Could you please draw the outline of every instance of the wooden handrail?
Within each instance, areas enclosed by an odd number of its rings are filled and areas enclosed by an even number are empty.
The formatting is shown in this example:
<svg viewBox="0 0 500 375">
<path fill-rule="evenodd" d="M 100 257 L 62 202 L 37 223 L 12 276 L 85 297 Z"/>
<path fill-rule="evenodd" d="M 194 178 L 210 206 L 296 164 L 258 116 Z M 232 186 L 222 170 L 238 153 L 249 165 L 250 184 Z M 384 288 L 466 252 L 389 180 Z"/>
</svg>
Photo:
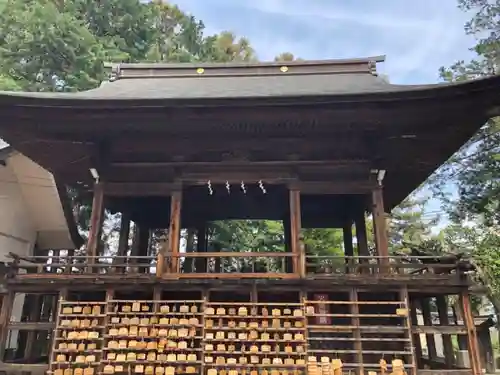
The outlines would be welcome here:
<svg viewBox="0 0 500 375">
<path fill-rule="evenodd" d="M 168 256 L 180 258 L 211 258 L 232 257 L 236 258 L 257 257 L 270 257 L 268 258 L 288 257 L 289 258 L 298 257 L 298 254 L 295 254 L 283 252 L 200 252 L 198 253 L 181 253 L 176 256 L 167 253 L 166 255 Z"/>
<path fill-rule="evenodd" d="M 131 275 L 138 274 L 148 277 L 154 274 L 159 277 L 180 277 L 185 278 L 216 277 L 221 274 L 228 278 L 230 274 L 257 278 L 282 276 L 289 278 L 302 278 L 318 275 L 323 278 L 329 275 L 356 274 L 367 275 L 378 275 L 382 273 L 382 260 L 386 260 L 384 265 L 391 274 L 417 275 L 421 273 L 441 275 L 452 273 L 463 274 L 460 263 L 446 263 L 447 256 L 412 256 L 396 255 L 385 257 L 377 255 L 369 256 L 312 255 L 283 252 L 185 252 L 177 254 L 163 253 L 164 264 L 176 264 L 179 272 L 165 271 L 168 267 L 153 270 L 160 265 L 158 256 L 123 256 L 103 255 L 93 257 L 93 263 L 90 270 L 86 261 L 88 257 L 84 255 L 50 256 L 46 255 L 40 256 L 18 257 L 11 253 L 15 261 L 10 266 L 14 274 L 32 276 L 36 273 L 56 276 L 60 274 L 68 275 L 105 274 L 126 273 Z M 292 272 L 288 267 L 291 259 L 300 259 L 298 272 Z M 200 266 L 196 259 L 200 259 Z"/>
</svg>

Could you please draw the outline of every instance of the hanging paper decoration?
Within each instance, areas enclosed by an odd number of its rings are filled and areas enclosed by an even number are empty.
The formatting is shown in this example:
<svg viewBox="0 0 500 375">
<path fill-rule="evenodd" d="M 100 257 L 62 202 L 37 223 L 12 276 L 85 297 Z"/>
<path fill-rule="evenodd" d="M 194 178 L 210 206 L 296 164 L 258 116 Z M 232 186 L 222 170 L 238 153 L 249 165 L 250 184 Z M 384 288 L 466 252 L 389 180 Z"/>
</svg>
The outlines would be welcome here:
<svg viewBox="0 0 500 375">
<path fill-rule="evenodd" d="M 243 181 L 241 181 L 241 189 L 245 195 L 247 192 L 246 187 Z"/>
<path fill-rule="evenodd" d="M 264 186 L 262 180 L 259 180 L 258 184 L 260 189 L 261 189 L 262 193 L 265 194 L 267 193 L 267 191 Z"/>
<path fill-rule="evenodd" d="M 230 184 L 227 180 L 225 185 L 228 193 L 229 195 L 231 191 L 230 190 Z"/>
<path fill-rule="evenodd" d="M 209 193 L 209 195 L 213 195 L 213 191 L 212 187 L 211 182 L 212 181 L 208 180 L 207 185 Z"/>
</svg>

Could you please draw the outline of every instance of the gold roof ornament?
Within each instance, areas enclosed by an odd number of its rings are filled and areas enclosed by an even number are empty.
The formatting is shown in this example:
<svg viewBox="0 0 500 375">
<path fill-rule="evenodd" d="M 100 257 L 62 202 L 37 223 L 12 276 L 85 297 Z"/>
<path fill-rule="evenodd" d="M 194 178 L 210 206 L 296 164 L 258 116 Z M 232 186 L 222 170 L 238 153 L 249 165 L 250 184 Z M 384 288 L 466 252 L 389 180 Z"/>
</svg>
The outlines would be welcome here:
<svg viewBox="0 0 500 375">
<path fill-rule="evenodd" d="M 280 69 L 280 71 L 284 73 L 288 72 L 289 68 L 286 66 L 281 66 Z"/>
<path fill-rule="evenodd" d="M 197 74 L 201 75 L 202 74 L 205 72 L 204 68 L 199 68 L 196 70 Z"/>
</svg>

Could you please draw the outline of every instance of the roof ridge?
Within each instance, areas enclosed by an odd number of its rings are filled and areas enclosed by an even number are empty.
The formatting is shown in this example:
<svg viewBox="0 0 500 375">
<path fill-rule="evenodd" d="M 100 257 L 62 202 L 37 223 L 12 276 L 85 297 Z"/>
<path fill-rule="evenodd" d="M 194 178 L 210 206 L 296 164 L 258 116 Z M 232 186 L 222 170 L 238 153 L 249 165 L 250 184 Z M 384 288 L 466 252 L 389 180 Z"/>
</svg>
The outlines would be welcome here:
<svg viewBox="0 0 500 375">
<path fill-rule="evenodd" d="M 385 56 L 375 56 L 366 58 L 350 59 L 324 60 L 295 61 L 287 62 L 264 62 L 260 63 L 246 62 L 212 63 L 123 63 L 107 66 L 112 68 L 111 80 L 126 78 L 181 77 L 188 77 L 205 75 L 210 76 L 243 76 L 293 74 L 327 74 L 350 73 L 362 73 L 376 75 L 376 63 L 385 61 Z"/>
</svg>

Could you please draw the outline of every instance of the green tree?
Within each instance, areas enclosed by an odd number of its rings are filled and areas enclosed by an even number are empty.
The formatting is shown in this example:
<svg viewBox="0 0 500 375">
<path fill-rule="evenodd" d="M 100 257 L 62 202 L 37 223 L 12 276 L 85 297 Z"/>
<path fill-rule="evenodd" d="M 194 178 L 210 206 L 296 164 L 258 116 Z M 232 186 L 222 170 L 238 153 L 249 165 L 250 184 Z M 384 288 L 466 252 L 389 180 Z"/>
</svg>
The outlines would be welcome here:
<svg viewBox="0 0 500 375">
<path fill-rule="evenodd" d="M 27 91 L 74 91 L 94 88 L 104 78 L 103 55 L 101 46 L 91 32 L 71 15 L 66 13 L 61 13 L 53 1 L 45 0 L 39 0 L 35 2 L 29 2 L 10 0 L 0 15 L 0 59 L 2 63 L 2 70 L 11 77 L 10 88 L 20 88 Z"/>
<path fill-rule="evenodd" d="M 21 89 L 20 85 L 18 83 L 15 79 L 8 75 L 9 74 L 0 73 L 0 91 L 20 91 Z"/>
<path fill-rule="evenodd" d="M 84 24 L 92 35 L 103 45 L 107 61 L 114 62 L 133 62 L 144 61 L 149 50 L 151 40 L 159 31 L 152 26 L 152 15 L 151 8 L 136 0 L 109 0 L 101 2 L 97 5 L 95 1 L 89 0 L 70 0 L 64 2 L 64 11 L 72 15 Z"/>
<path fill-rule="evenodd" d="M 485 284 L 488 288 L 490 300 L 495 301 L 498 314 L 500 295 L 498 280 L 500 280 L 500 259 L 498 250 L 500 226 L 500 123 L 498 118 L 488 121 L 472 139 L 436 173 L 431 182 L 436 193 L 440 193 L 451 215 L 454 225 L 449 228 L 446 239 L 451 246 L 469 250 L 480 269 Z M 477 43 L 472 49 L 476 54 L 476 58 L 469 62 L 459 61 L 448 68 L 441 68 L 440 73 L 445 81 L 461 81 L 500 73 L 500 0 L 459 0 L 459 7 L 464 10 L 473 14 L 472 18 L 465 26 L 465 32 L 476 37 Z M 458 199 L 450 199 L 445 196 L 450 181 L 456 181 L 458 195 Z M 474 222 L 472 226 L 466 226 L 468 222 Z"/>
<path fill-rule="evenodd" d="M 253 62 L 258 61 L 253 48 L 252 48 L 248 39 L 244 38 L 237 38 L 232 32 L 224 31 L 219 34 L 211 37 L 207 40 L 212 56 L 211 56 L 207 56 L 209 61 L 227 62 L 231 61 L 242 62 Z M 209 58 L 213 57 L 213 61 Z"/>
<path fill-rule="evenodd" d="M 481 129 L 436 175 L 433 180 L 435 191 L 439 193 L 445 198 L 446 189 L 442 188 L 452 179 L 458 182 L 458 200 L 446 201 L 455 220 L 462 220 L 479 218 L 490 224 L 498 223 L 500 218 L 500 124 L 499 119 L 491 119 Z M 465 27 L 466 34 L 475 36 L 478 40 L 477 45 L 471 49 L 476 52 L 476 58 L 469 62 L 459 61 L 450 67 L 440 69 L 441 76 L 447 81 L 461 81 L 499 73 L 500 61 L 500 0 L 459 0 L 459 8 L 475 14 Z"/>
<path fill-rule="evenodd" d="M 303 61 L 303 59 L 295 57 L 293 53 L 287 52 L 285 52 L 280 54 L 275 57 L 274 61 L 279 62 L 288 62 L 299 61 Z"/>
<path fill-rule="evenodd" d="M 393 209 L 390 215 L 388 229 L 389 250 L 393 253 L 396 252 L 410 252 L 408 244 L 417 245 L 422 244 L 422 242 L 430 240 L 432 236 L 430 228 L 439 221 L 439 215 L 426 215 L 425 208 L 429 199 L 410 196 Z"/>
</svg>

